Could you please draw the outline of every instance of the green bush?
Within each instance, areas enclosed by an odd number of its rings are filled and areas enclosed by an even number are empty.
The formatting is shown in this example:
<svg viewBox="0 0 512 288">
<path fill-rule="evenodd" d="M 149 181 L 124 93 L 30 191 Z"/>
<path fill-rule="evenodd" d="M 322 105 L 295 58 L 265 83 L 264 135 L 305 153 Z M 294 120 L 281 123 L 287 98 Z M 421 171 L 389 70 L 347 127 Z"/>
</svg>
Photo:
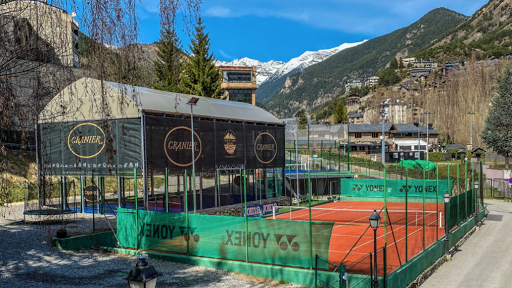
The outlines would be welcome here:
<svg viewBox="0 0 512 288">
<path fill-rule="evenodd" d="M 438 152 L 432 152 L 430 153 L 429 154 L 429 160 L 435 162 L 440 162 L 445 161 L 445 158 L 444 153 Z"/>
</svg>

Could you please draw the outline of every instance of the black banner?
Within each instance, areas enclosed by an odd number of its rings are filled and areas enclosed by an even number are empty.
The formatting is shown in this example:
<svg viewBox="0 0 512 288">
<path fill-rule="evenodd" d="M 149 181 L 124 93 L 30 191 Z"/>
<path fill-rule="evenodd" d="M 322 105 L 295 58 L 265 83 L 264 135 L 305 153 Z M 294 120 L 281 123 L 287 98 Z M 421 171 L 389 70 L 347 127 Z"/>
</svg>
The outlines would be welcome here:
<svg viewBox="0 0 512 288">
<path fill-rule="evenodd" d="M 261 168 L 283 167 L 285 162 L 284 155 L 284 127 L 269 126 L 201 120 L 194 120 L 194 140 L 192 144 L 190 119 L 168 118 L 153 116 L 146 116 L 146 148 L 148 168 L 157 173 L 162 173 L 166 167 L 171 171 L 179 171 L 192 168 L 192 148 L 194 152 L 196 171 L 209 171 L 225 167 L 240 166 L 250 169 Z"/>
<path fill-rule="evenodd" d="M 121 171 L 129 173 L 135 168 L 141 173 L 142 165 L 141 152 L 141 127 L 139 119 L 125 119 L 106 121 L 76 122 L 48 123 L 39 125 L 39 131 L 41 140 L 41 146 L 39 150 L 41 157 L 41 167 L 45 175 L 91 175 L 94 170 L 94 175 L 111 175 Z"/>
</svg>

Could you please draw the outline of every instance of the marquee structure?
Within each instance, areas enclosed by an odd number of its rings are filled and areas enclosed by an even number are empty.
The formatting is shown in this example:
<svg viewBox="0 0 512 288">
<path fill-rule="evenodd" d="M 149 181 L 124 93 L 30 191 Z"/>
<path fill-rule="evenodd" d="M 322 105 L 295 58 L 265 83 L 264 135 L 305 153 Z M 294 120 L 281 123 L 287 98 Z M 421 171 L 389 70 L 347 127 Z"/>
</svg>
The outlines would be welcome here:
<svg viewBox="0 0 512 288">
<path fill-rule="evenodd" d="M 138 204 L 146 210 L 158 210 L 183 209 L 184 189 L 193 194 L 194 208 L 203 209 L 241 203 L 241 170 L 247 171 L 248 190 L 253 200 L 274 198 L 285 195 L 284 182 L 285 151 L 284 125 L 281 121 L 261 108 L 248 104 L 162 91 L 87 78 L 82 78 L 64 89 L 51 100 L 39 116 L 37 131 L 38 173 L 42 184 L 51 176 L 62 177 L 61 199 L 66 199 L 66 178 L 80 179 L 81 211 L 87 211 L 91 200 L 109 204 L 115 207 L 128 207 Z M 197 188 L 192 192 L 193 180 L 185 178 L 187 169 L 189 177 L 192 167 L 192 148 L 194 152 Z M 191 108 L 186 102 L 193 97 L 200 98 L 193 112 L 193 130 L 194 140 L 192 145 Z M 112 177 L 117 178 L 117 191 L 105 191 L 105 176 L 112 182 Z M 137 191 L 136 195 L 126 195 L 125 181 L 133 181 Z M 40 185 L 40 205 L 45 205 L 41 199 L 49 198 L 44 185 Z M 137 196 L 142 193 L 141 203 L 134 203 Z M 165 179 L 159 182 L 156 178 Z"/>
</svg>

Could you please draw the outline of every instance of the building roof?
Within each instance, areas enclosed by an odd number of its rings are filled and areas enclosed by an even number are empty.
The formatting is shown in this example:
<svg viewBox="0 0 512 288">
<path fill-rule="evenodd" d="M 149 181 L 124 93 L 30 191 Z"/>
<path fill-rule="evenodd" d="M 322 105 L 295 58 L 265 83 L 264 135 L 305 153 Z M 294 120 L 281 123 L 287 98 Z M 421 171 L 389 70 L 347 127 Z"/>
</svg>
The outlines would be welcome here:
<svg viewBox="0 0 512 288">
<path fill-rule="evenodd" d="M 412 124 L 395 124 L 396 129 L 397 130 L 392 132 L 394 133 L 418 133 L 418 127 Z M 420 134 L 426 134 L 427 132 L 427 127 L 425 126 L 419 126 Z M 439 133 L 438 131 L 432 128 L 428 130 L 429 135 L 438 135 Z"/>
<path fill-rule="evenodd" d="M 40 114 L 40 122 L 63 122 L 127 118 L 140 118 L 141 111 L 164 114 L 190 115 L 191 109 L 187 102 L 192 96 L 201 99 L 193 109 L 194 116 L 208 118 L 275 124 L 282 125 L 283 122 L 268 112 L 256 106 L 244 103 L 183 94 L 163 91 L 111 82 L 102 81 L 90 78 L 81 78 L 64 89 L 54 97 Z M 106 111 L 99 106 L 99 101 L 104 101 L 110 109 Z"/>
<path fill-rule="evenodd" d="M 364 114 L 360 113 L 361 114 L 356 114 L 348 115 L 348 118 L 357 118 L 364 117 Z"/>
<path fill-rule="evenodd" d="M 352 133 L 357 132 L 357 133 L 362 132 L 382 132 L 382 124 L 350 124 L 349 130 L 351 134 Z M 384 123 L 384 128 L 385 132 L 389 132 L 392 130 L 396 130 L 396 128 L 394 124 L 390 123 L 386 123 L 385 125 Z"/>
<path fill-rule="evenodd" d="M 447 150 L 453 150 L 453 149 L 457 150 L 466 149 L 460 144 L 446 144 L 448 145 L 444 145 L 444 149 Z"/>
</svg>

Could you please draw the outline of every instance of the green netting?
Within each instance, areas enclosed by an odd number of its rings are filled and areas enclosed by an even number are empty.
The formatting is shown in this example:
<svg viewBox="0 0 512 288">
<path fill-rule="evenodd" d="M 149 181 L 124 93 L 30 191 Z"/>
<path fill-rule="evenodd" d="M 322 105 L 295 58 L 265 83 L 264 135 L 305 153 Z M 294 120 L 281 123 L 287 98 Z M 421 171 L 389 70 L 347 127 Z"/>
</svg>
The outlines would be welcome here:
<svg viewBox="0 0 512 288">
<path fill-rule="evenodd" d="M 246 260 L 254 262 L 301 267 L 308 267 L 312 264 L 311 255 L 318 255 L 328 260 L 328 250 L 333 223 L 311 223 L 311 236 L 310 240 L 310 223 L 306 222 L 252 218 L 247 218 L 247 229 L 245 224 L 246 219 L 242 217 L 237 217 L 193 214 L 188 216 L 188 230 L 186 214 L 138 210 L 138 226 L 134 210 L 120 209 L 117 221 L 118 236 L 121 246 L 130 248 L 186 254 L 198 256 L 236 260 Z"/>
<path fill-rule="evenodd" d="M 405 198 L 406 191 L 409 198 L 422 198 L 425 194 L 425 198 L 442 198 L 446 191 L 450 191 L 452 186 L 453 180 L 445 181 L 427 180 L 402 180 L 386 180 L 387 198 Z M 340 179 L 341 185 L 341 196 L 358 197 L 384 197 L 384 179 L 344 179 Z"/>
<path fill-rule="evenodd" d="M 474 215 L 475 211 L 474 194 L 472 190 L 470 190 L 465 193 L 460 194 L 452 197 L 450 201 L 450 205 L 449 209 L 450 209 L 448 221 L 448 228 L 451 229 L 459 223 L 464 221 L 473 215 Z"/>
<path fill-rule="evenodd" d="M 398 166 L 400 166 L 411 169 L 417 169 L 429 171 L 435 171 L 435 165 L 434 163 L 430 161 L 420 160 L 401 160 Z"/>
<path fill-rule="evenodd" d="M 390 274 L 386 279 L 386 287 L 390 287 L 397 288 L 406 287 L 413 281 L 422 273 L 437 261 L 443 255 L 444 251 L 444 240 L 439 240 L 432 245 L 427 249 L 412 259 L 402 266 L 397 270 Z"/>
</svg>

